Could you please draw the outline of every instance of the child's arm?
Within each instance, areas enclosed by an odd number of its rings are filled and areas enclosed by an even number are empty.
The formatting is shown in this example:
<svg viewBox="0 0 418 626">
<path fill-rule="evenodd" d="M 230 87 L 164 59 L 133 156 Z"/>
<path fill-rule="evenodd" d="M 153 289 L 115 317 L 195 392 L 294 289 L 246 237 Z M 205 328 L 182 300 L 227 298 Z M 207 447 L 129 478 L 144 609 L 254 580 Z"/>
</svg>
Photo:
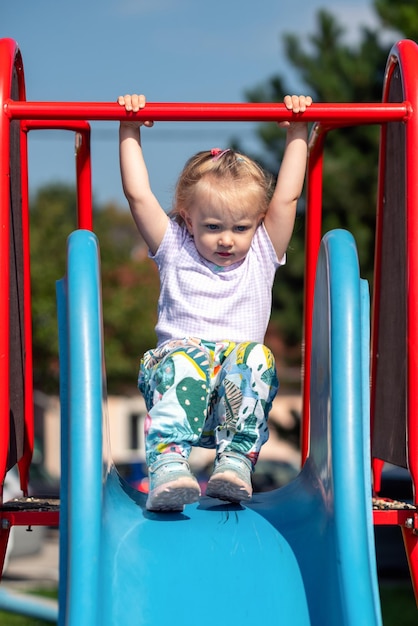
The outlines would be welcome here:
<svg viewBox="0 0 418 626">
<path fill-rule="evenodd" d="M 131 210 L 136 226 L 147 244 L 152 254 L 156 253 L 166 231 L 169 218 L 161 206 L 151 190 L 148 173 L 144 159 L 141 145 L 140 128 L 142 124 L 152 127 L 152 122 L 138 122 L 122 121 L 120 125 L 119 137 L 120 141 L 120 164 L 123 189 Z M 136 95 L 119 96 L 118 103 L 128 111 L 136 112 L 145 106 L 145 97 Z"/>
<path fill-rule="evenodd" d="M 279 259 L 284 255 L 288 246 L 293 230 L 296 213 L 297 202 L 302 192 L 306 169 L 307 153 L 307 139 L 308 131 L 306 123 L 297 122 L 280 124 L 288 127 L 285 151 L 279 172 L 275 190 L 267 212 L 264 218 L 265 226 Z M 310 96 L 286 96 L 284 100 L 286 107 L 296 113 L 302 113 L 313 103 Z"/>
</svg>

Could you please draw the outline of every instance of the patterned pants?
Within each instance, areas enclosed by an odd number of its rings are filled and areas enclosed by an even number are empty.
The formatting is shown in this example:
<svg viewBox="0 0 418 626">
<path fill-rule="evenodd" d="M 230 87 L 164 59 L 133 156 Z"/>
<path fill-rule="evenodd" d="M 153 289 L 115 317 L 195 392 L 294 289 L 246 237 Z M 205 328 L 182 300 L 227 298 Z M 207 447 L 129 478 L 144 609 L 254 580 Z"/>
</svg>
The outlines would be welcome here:
<svg viewBox="0 0 418 626">
<path fill-rule="evenodd" d="M 177 452 L 187 459 L 193 446 L 216 449 L 218 454 L 229 451 L 238 452 L 248 457 L 255 466 L 261 446 L 268 440 L 267 417 L 279 385 L 272 353 L 265 345 L 251 342 L 237 344 L 225 341 L 216 344 L 193 339 L 174 341 L 146 353 L 141 362 L 138 386 L 144 397 L 148 411 L 145 426 L 146 450 L 146 462 L 149 467 L 160 454 Z"/>
</svg>

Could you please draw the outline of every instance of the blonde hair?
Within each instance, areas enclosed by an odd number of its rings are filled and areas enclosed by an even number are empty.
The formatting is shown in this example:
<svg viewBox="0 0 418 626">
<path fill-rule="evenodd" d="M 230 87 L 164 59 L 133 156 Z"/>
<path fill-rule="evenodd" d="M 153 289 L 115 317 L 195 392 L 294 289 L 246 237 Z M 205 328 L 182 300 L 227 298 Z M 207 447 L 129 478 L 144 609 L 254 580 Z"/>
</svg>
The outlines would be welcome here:
<svg viewBox="0 0 418 626">
<path fill-rule="evenodd" d="M 252 201 L 257 205 L 252 207 L 251 211 L 257 214 L 264 215 L 267 211 L 272 192 L 273 184 L 272 177 L 268 174 L 254 161 L 246 156 L 231 149 L 222 150 L 215 149 L 199 152 L 190 158 L 186 163 L 178 179 L 175 191 L 172 210 L 170 216 L 180 223 L 185 223 L 181 214 L 187 214 L 192 204 L 198 183 L 203 180 L 215 188 L 217 193 L 226 201 L 236 197 L 240 200 L 248 196 L 248 202 Z"/>
</svg>

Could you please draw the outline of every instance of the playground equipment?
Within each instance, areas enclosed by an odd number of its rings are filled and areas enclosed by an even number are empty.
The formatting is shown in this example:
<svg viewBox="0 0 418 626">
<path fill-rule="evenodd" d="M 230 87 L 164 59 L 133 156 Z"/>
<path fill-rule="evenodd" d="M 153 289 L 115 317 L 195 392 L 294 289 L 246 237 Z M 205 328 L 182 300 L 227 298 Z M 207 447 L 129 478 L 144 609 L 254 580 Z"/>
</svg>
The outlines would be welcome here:
<svg viewBox="0 0 418 626">
<path fill-rule="evenodd" d="M 19 463 L 23 499 L 0 506 L 0 566 L 11 525 L 56 525 L 60 524 L 59 624 L 75 626 L 191 624 L 250 624 L 257 620 L 271 624 L 372 626 L 381 624 L 372 523 L 401 526 L 416 597 L 418 593 L 418 422 L 416 388 L 418 257 L 418 191 L 416 187 L 418 132 L 418 47 L 412 41 L 402 41 L 392 48 L 387 67 L 382 104 L 313 104 L 302 119 L 316 122 L 312 135 L 308 171 L 303 436 L 301 473 L 288 485 L 273 492 L 256 494 L 248 506 L 230 505 L 203 497 L 198 504 L 187 506 L 184 513 L 158 514 L 145 511 L 144 495 L 131 489 L 117 474 L 108 440 L 100 285 L 99 244 L 92 228 L 89 127 L 90 120 L 120 120 L 125 114 L 117 104 L 26 102 L 22 58 L 14 40 L 0 40 L 0 217 L 0 486 L 8 469 Z M 26 496 L 33 443 L 31 326 L 27 172 L 27 132 L 41 127 L 73 130 L 77 136 L 78 228 L 69 237 L 66 276 L 57 283 L 62 421 L 61 501 L 59 510 L 42 501 L 29 509 Z M 375 285 L 372 312 L 372 347 L 369 343 L 369 296 L 366 282 L 361 280 L 355 243 L 348 231 L 321 233 L 322 157 L 327 133 L 338 127 L 358 124 L 380 124 L 382 128 L 379 181 Z M 269 104 L 147 104 L 146 118 L 158 121 L 282 121 L 293 117 L 283 105 Z M 391 509 L 372 509 L 372 473 L 377 493 L 383 460 L 409 468 L 414 488 L 414 506 L 393 502 Z M 395 250 L 400 262 L 392 263 Z M 369 383 L 371 352 L 371 395 Z"/>
</svg>

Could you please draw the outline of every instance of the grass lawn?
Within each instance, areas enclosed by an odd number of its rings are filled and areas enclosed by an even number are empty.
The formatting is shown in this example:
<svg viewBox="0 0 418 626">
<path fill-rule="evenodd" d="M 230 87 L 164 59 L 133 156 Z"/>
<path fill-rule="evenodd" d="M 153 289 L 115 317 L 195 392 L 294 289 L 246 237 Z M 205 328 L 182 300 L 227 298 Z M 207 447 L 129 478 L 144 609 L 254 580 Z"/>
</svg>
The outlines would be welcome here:
<svg viewBox="0 0 418 626">
<path fill-rule="evenodd" d="M 411 583 L 407 581 L 400 583 L 389 583 L 385 582 L 381 584 L 380 591 L 383 626 L 417 626 L 418 622 L 418 612 Z"/>
<path fill-rule="evenodd" d="M 52 622 L 11 613 L 7 612 L 0 611 L 0 622 L 1 626 L 51 626 Z M 34 590 L 30 592 L 36 595 L 48 598 L 57 599 L 58 595 L 57 590 L 44 590 L 46 589 L 38 590 Z"/>
</svg>

